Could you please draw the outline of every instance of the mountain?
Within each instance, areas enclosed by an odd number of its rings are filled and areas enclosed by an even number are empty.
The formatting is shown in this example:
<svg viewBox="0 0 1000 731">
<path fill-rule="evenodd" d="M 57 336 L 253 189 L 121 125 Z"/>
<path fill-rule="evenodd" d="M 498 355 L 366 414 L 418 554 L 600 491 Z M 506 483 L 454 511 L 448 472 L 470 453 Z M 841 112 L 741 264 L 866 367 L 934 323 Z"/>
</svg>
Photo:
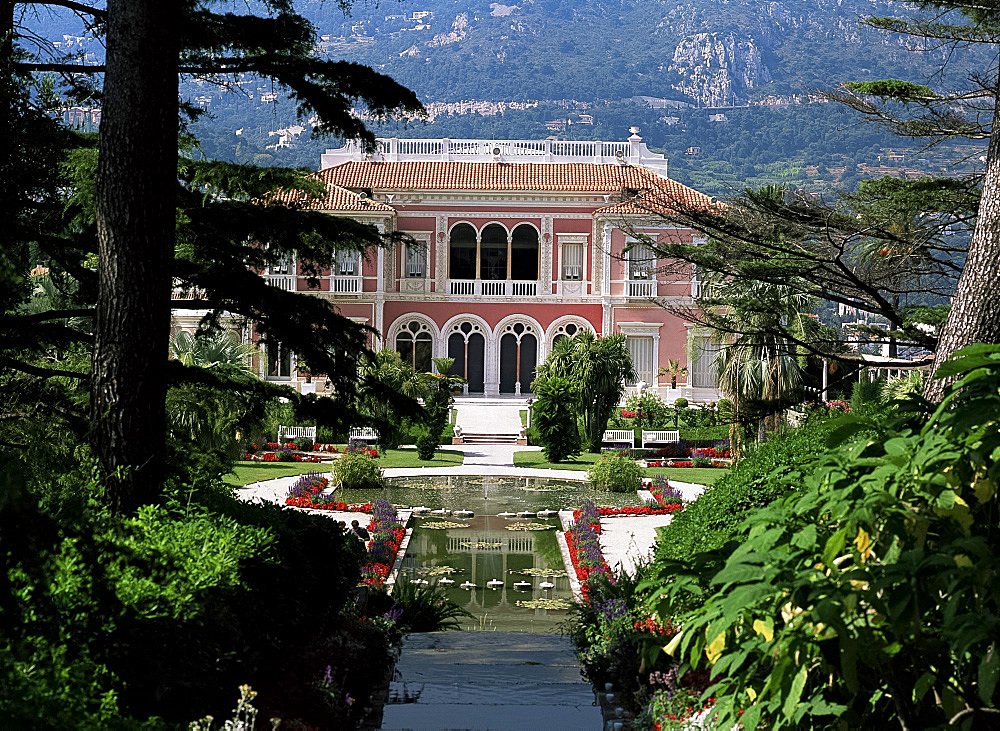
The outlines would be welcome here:
<svg viewBox="0 0 1000 731">
<path fill-rule="evenodd" d="M 641 95 L 704 106 L 739 105 L 771 95 L 783 96 L 831 86 L 839 81 L 894 77 L 927 77 L 945 61 L 947 50 L 911 52 L 912 40 L 858 27 L 861 16 L 899 13 L 906 6 L 881 0 L 693 0 L 678 3 L 661 0 L 522 0 L 519 4 L 449 0 L 424 0 L 356 6 L 346 19 L 333 4 L 311 0 L 299 6 L 324 35 L 319 52 L 375 66 L 416 90 L 424 101 L 491 100 L 619 99 Z M 951 64 L 958 75 L 968 70 L 971 59 L 953 58 Z"/>
</svg>

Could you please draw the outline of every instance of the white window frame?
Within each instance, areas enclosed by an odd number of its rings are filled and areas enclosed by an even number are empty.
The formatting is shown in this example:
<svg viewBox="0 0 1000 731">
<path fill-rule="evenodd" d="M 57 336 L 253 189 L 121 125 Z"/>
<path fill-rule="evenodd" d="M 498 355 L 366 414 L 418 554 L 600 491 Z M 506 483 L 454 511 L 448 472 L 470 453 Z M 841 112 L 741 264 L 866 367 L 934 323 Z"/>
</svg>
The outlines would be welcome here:
<svg viewBox="0 0 1000 731">
<path fill-rule="evenodd" d="M 626 254 L 626 278 L 631 281 L 651 281 L 655 276 L 657 257 L 652 247 L 635 239 L 627 239 L 626 244 L 629 248 Z M 638 258 L 637 253 L 649 253 L 649 258 Z M 638 267 L 639 262 L 647 263 L 642 267 Z"/>
<path fill-rule="evenodd" d="M 403 277 L 409 279 L 423 279 L 427 278 L 429 253 L 427 244 L 419 241 L 414 244 L 403 244 Z"/>
<path fill-rule="evenodd" d="M 360 254 L 358 251 L 346 249 L 336 250 L 334 261 L 334 276 L 351 277 L 360 275 Z"/>
<path fill-rule="evenodd" d="M 663 323 L 633 322 L 621 322 L 617 323 L 619 331 L 626 336 L 626 345 L 630 338 L 652 338 L 652 360 L 650 372 L 645 374 L 637 373 L 637 380 L 624 385 L 634 387 L 638 381 L 645 380 L 648 386 L 653 387 L 657 386 L 657 378 L 659 369 L 660 349 L 660 329 Z"/>
</svg>

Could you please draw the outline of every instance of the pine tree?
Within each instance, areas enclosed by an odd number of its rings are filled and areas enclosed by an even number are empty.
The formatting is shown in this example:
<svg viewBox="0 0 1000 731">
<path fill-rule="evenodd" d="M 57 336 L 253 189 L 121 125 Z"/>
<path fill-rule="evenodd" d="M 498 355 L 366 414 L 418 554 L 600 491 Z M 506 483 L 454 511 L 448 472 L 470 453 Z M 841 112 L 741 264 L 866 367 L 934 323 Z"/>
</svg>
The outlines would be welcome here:
<svg viewBox="0 0 1000 731">
<path fill-rule="evenodd" d="M 105 473 L 109 505 L 123 513 L 157 499 L 163 473 L 165 423 L 164 403 L 169 373 L 166 360 L 171 287 L 199 293 L 197 306 L 218 313 L 225 310 L 258 322 L 259 333 L 280 336 L 281 342 L 305 356 L 315 370 L 328 372 L 338 395 L 348 404 L 355 387 L 357 360 L 365 355 L 366 331 L 336 314 L 325 301 L 269 288 L 253 271 L 294 252 L 309 272 L 316 274 L 338 248 L 361 250 L 386 243 L 373 228 L 303 210 L 264 197 L 278 185 L 316 194 L 318 186 L 305 180 L 303 173 L 218 164 L 178 156 L 178 135 L 186 105 L 178 104 L 178 73 L 218 80 L 245 74 L 272 78 L 289 88 L 302 114 L 319 114 L 318 133 L 360 138 L 371 146 L 375 138 L 350 111 L 356 99 L 375 117 L 421 109 L 414 95 L 391 80 L 361 65 L 314 58 L 315 29 L 284 0 L 263 3 L 263 14 L 214 12 L 212 2 L 133 3 L 109 0 L 106 8 L 91 8 L 65 0 L 31 4 L 69 7 L 90 17 L 96 30 L 104 33 L 108 55 L 104 66 L 81 66 L 65 60 L 19 62 L 19 72 L 48 71 L 66 74 L 103 74 L 103 116 L 95 189 L 97 236 L 100 248 L 91 376 L 91 440 Z M 302 405 L 335 424 L 345 413 L 320 399 Z"/>
</svg>

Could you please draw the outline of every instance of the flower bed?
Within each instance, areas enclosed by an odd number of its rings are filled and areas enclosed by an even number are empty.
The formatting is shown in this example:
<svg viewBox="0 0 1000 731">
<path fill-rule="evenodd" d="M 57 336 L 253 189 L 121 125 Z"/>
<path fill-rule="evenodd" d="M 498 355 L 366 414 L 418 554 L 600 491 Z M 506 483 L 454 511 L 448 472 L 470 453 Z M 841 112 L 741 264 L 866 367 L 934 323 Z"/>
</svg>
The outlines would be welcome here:
<svg viewBox="0 0 1000 731">
<path fill-rule="evenodd" d="M 320 463 L 324 460 L 317 456 L 305 455 L 291 452 L 285 449 L 280 449 L 276 452 L 266 452 L 261 454 L 249 453 L 245 455 L 245 461 L 272 462 Z"/>
<path fill-rule="evenodd" d="M 680 503 L 676 504 L 672 504 L 661 507 L 644 506 L 608 507 L 600 507 L 596 508 L 597 517 L 638 516 L 661 515 L 674 513 L 683 507 Z M 578 509 L 573 512 L 574 521 L 580 522 L 584 515 L 582 510 Z M 601 530 L 599 521 L 593 524 L 599 534 Z"/>
<path fill-rule="evenodd" d="M 362 453 L 374 458 L 378 458 L 379 456 L 377 449 L 371 447 L 364 441 L 351 439 L 344 450 L 344 454 L 357 453 Z"/>
<path fill-rule="evenodd" d="M 581 507 L 579 519 L 566 531 L 565 535 L 572 565 L 581 585 L 581 591 L 584 601 L 589 603 L 593 583 L 604 581 L 614 583 L 614 578 L 601 550 L 599 540 L 599 523 L 600 517 L 597 506 L 593 502 L 588 500 Z"/>
<path fill-rule="evenodd" d="M 726 461 L 722 461 L 719 459 L 697 458 L 704 461 L 697 464 L 691 460 L 648 460 L 644 463 L 647 468 L 652 467 L 702 467 L 729 468 L 730 464 Z"/>
<path fill-rule="evenodd" d="M 378 499 L 372 506 L 373 517 L 367 527 L 372 539 L 368 542 L 369 560 L 361 569 L 363 583 L 372 586 L 383 586 L 390 572 L 405 535 L 405 528 L 400 521 L 394 508 L 385 499 Z"/>
<path fill-rule="evenodd" d="M 671 487 L 665 478 L 660 477 L 655 479 L 649 487 L 649 491 L 660 505 L 664 508 L 670 508 L 672 512 L 679 510 L 683 507 L 682 500 L 682 496 L 679 490 Z"/>
<path fill-rule="evenodd" d="M 343 512 L 372 512 L 372 504 L 347 504 L 336 500 L 331 496 L 321 494 L 329 485 L 328 477 L 315 473 L 308 473 L 303 475 L 290 486 L 284 504 L 294 507 Z"/>
</svg>

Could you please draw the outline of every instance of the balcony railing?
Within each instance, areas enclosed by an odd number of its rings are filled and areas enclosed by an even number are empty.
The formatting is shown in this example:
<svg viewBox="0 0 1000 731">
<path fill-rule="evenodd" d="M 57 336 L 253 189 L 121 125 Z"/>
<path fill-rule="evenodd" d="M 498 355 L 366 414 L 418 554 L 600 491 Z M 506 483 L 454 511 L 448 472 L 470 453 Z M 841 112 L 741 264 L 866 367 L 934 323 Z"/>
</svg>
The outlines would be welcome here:
<svg viewBox="0 0 1000 731">
<path fill-rule="evenodd" d="M 448 290 L 450 295 L 465 296 L 504 297 L 533 297 L 538 295 L 538 282 L 533 280 L 458 280 L 449 280 Z"/>
<path fill-rule="evenodd" d="M 657 292 L 657 282 L 654 280 L 639 280 L 637 281 L 631 280 L 627 282 L 627 296 L 631 298 L 652 298 L 656 296 Z"/>
<path fill-rule="evenodd" d="M 353 276 L 332 276 L 330 283 L 330 292 L 338 294 L 359 294 L 362 290 L 362 286 L 361 277 Z"/>
<path fill-rule="evenodd" d="M 293 275 L 269 275 L 264 278 L 270 285 L 286 291 L 297 291 L 297 277 Z"/>
</svg>

